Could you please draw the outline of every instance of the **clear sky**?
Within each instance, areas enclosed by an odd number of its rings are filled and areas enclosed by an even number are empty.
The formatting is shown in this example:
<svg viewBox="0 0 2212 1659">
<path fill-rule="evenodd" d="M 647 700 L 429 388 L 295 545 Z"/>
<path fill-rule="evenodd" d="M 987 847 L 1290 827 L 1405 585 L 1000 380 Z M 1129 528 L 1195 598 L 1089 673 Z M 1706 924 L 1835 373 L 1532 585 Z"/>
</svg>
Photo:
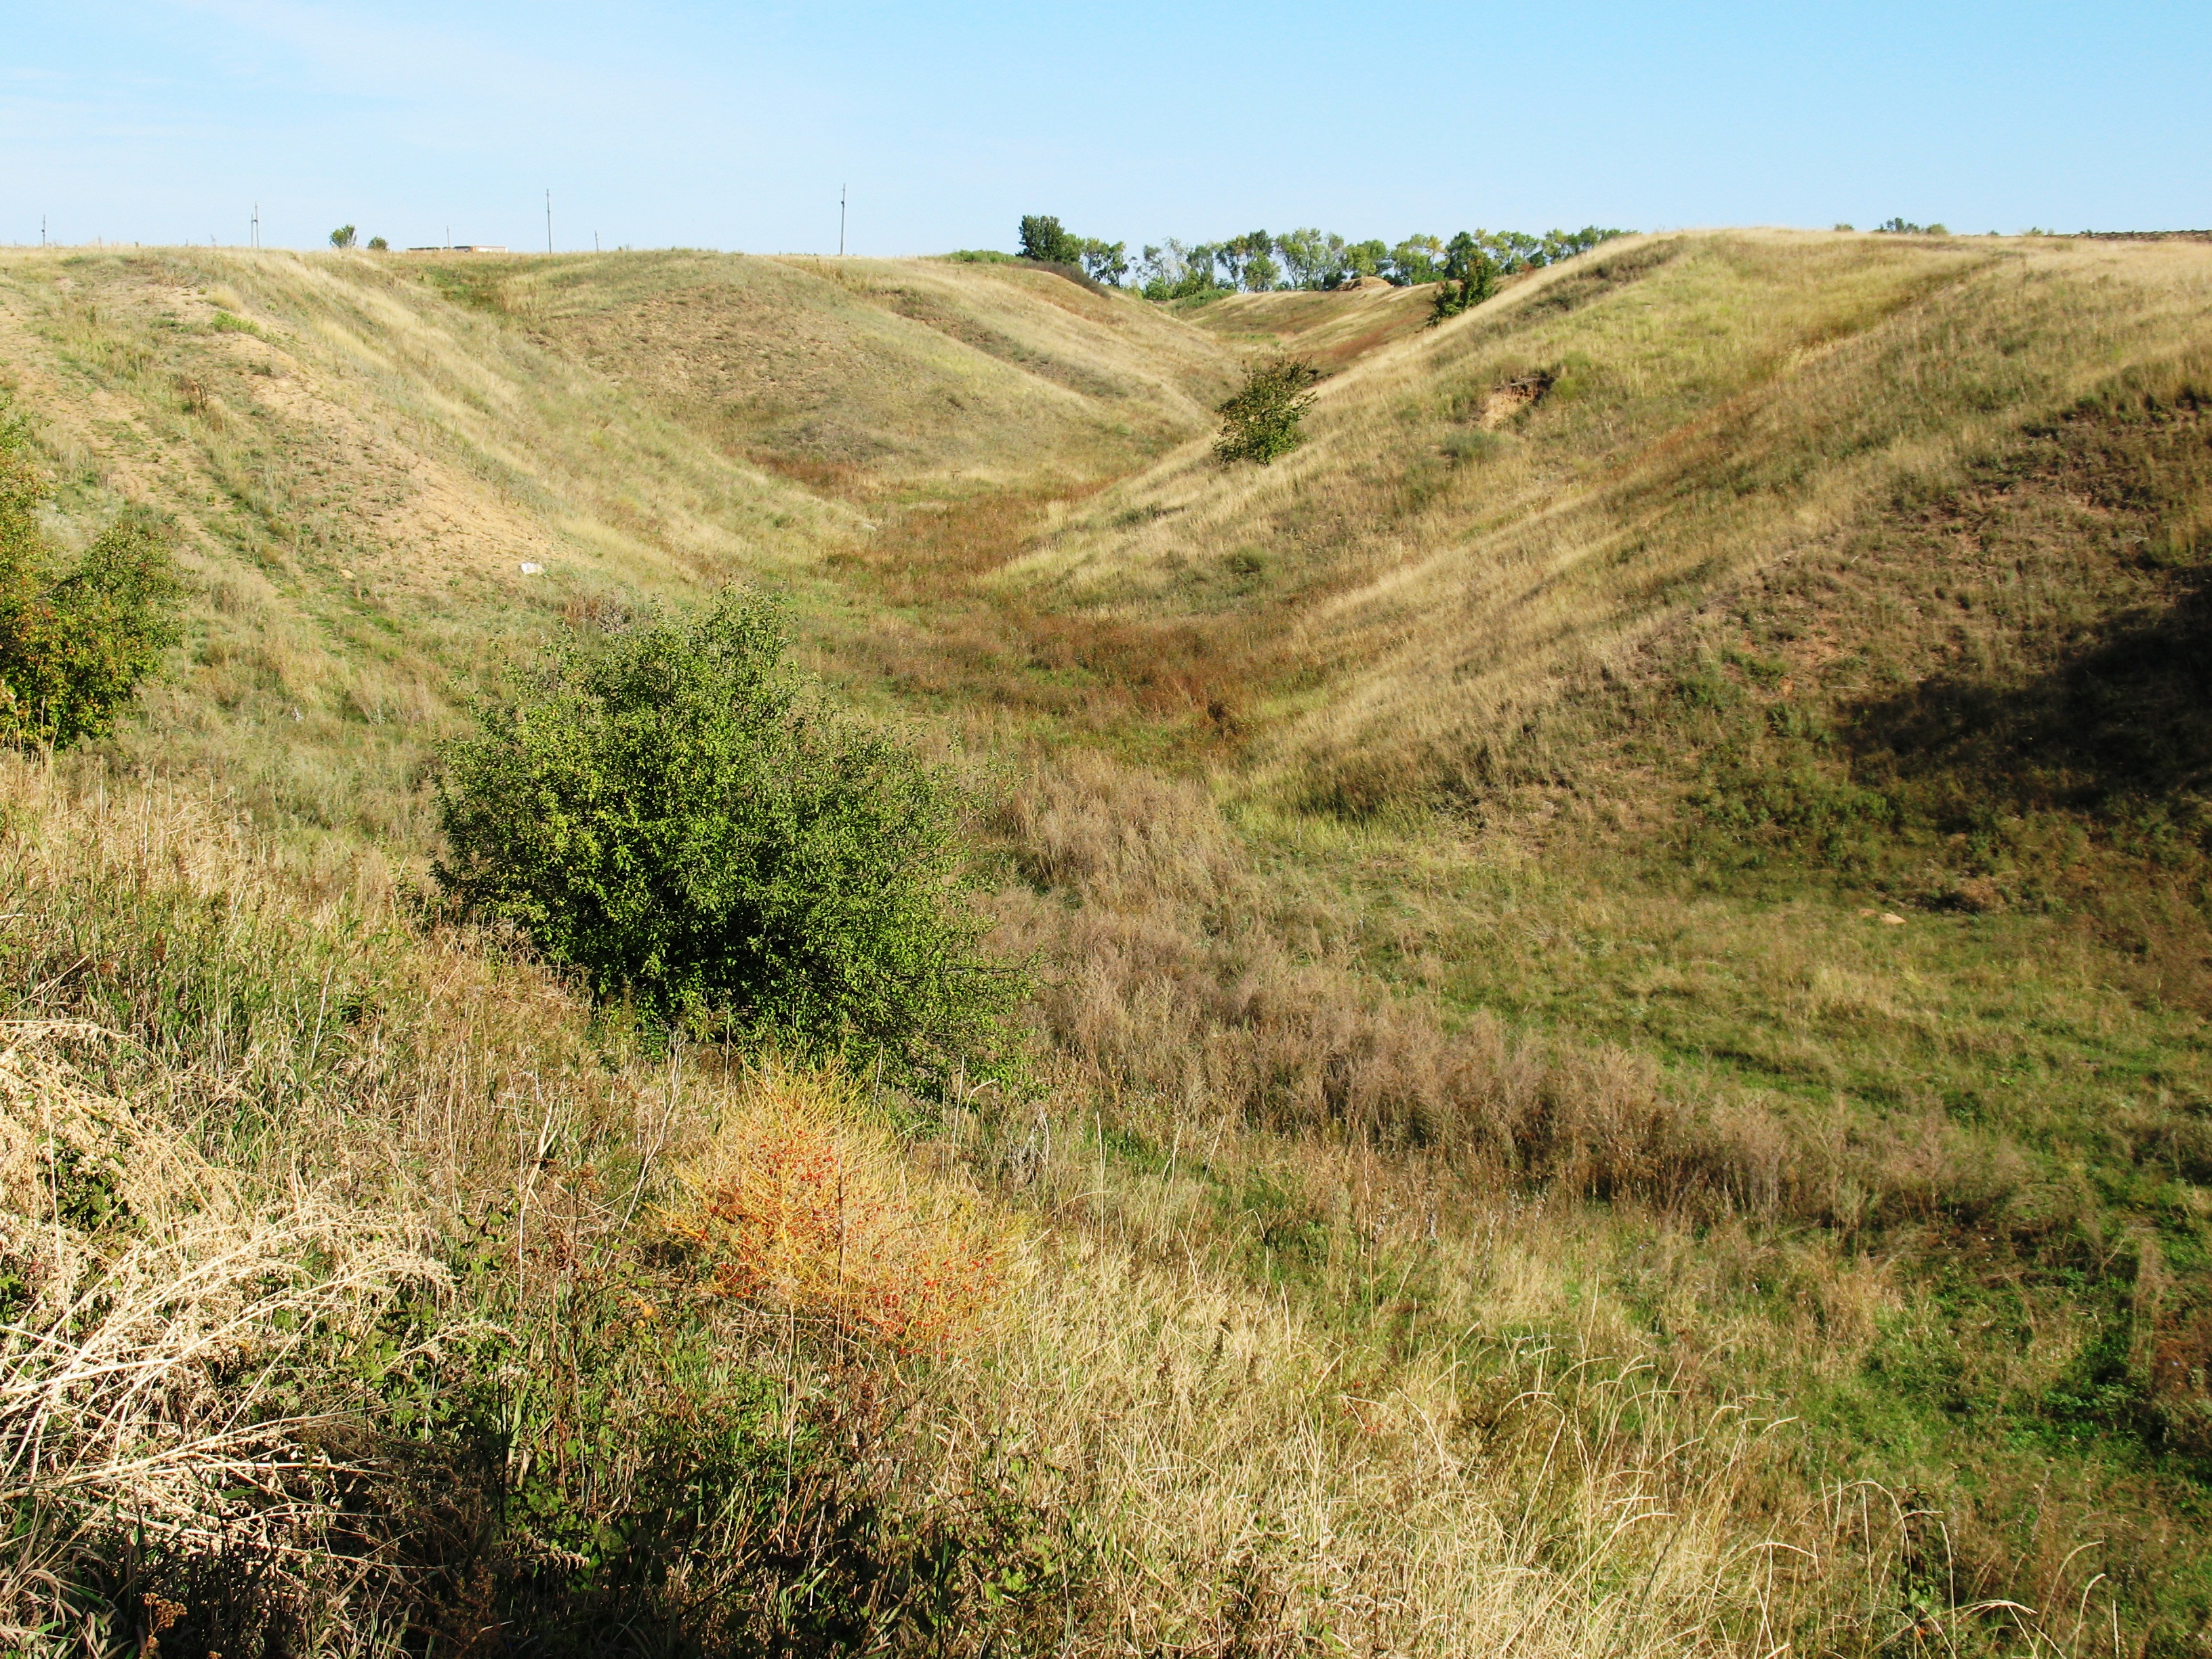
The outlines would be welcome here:
<svg viewBox="0 0 2212 1659">
<path fill-rule="evenodd" d="M 1875 223 L 1894 215 L 1960 231 L 2212 227 L 2212 3 L 1486 3 L 1116 0 L 1112 3 L 708 3 L 706 0 L 0 0 L 0 241 L 60 240 L 243 241 L 257 201 L 268 245 L 317 245 L 341 222 L 404 246 L 453 240 L 544 247 L 548 188 L 557 246 L 680 245 L 765 251 L 834 251 L 841 185 L 851 186 L 851 251 L 889 254 L 1011 245 L 1019 214 L 1053 211 L 1078 233 L 1139 243 L 1314 224 L 1357 238 L 1481 228 Z"/>
</svg>

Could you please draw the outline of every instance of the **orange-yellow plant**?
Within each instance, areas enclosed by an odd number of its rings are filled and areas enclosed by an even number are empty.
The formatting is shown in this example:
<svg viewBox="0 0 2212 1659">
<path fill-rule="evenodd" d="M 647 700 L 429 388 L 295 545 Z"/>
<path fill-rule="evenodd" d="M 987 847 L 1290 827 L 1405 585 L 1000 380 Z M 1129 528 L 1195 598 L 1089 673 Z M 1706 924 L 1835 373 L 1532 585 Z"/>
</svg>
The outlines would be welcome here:
<svg viewBox="0 0 2212 1659">
<path fill-rule="evenodd" d="M 887 1131 L 868 1121 L 849 1083 L 842 1078 L 771 1066 L 755 1074 L 736 1110 L 686 1176 L 687 1197 L 666 1218 L 705 1257 L 708 1294 L 780 1305 L 906 1351 L 939 1346 L 969 1334 L 998 1297 L 1006 1275 L 1006 1241 L 970 1196 L 916 1172 Z"/>
</svg>

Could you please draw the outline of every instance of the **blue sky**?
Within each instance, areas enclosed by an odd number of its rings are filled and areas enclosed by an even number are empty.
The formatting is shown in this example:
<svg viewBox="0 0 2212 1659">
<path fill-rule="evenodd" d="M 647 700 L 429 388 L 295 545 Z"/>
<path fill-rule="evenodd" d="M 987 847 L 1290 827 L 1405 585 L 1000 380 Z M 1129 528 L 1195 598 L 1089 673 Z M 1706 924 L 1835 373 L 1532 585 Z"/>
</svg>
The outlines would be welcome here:
<svg viewBox="0 0 2212 1659">
<path fill-rule="evenodd" d="M 544 246 L 544 191 L 552 190 L 556 243 L 834 251 L 840 185 L 851 185 L 853 252 L 894 254 L 1010 245 L 1020 213 L 1057 212 L 1074 230 L 1132 243 L 1313 223 L 1358 236 L 1505 228 L 1942 221 L 1955 230 L 2212 227 L 2212 3 L 1630 4 L 1304 3 L 920 4 L 473 0 L 0 0 L 0 241 L 36 241 L 44 214 L 55 240 L 243 241 L 257 200 L 269 245 L 318 245 L 342 221 L 403 246 L 445 239 Z"/>
</svg>

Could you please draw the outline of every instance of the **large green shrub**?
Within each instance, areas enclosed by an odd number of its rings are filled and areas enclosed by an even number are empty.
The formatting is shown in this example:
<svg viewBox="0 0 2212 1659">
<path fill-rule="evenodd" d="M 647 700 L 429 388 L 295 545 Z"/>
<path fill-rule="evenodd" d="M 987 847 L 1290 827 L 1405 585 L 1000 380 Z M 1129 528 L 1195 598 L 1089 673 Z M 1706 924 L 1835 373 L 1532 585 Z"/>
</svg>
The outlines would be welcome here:
<svg viewBox="0 0 2212 1659">
<path fill-rule="evenodd" d="M 126 513 L 103 531 L 73 565 L 65 562 L 39 523 L 37 509 L 48 493 L 48 483 L 29 458 L 29 427 L 0 402 L 0 737 L 14 742 L 58 745 L 106 732 L 179 634 L 173 617 L 179 591 L 159 520 L 145 512 Z"/>
<path fill-rule="evenodd" d="M 957 791 L 902 744 L 828 708 L 784 663 L 785 632 L 772 605 L 733 592 L 709 607 L 634 623 L 598 646 L 557 649 L 519 676 L 510 700 L 482 709 L 479 730 L 447 750 L 438 789 L 448 850 L 435 874 L 475 914 L 514 922 L 551 958 L 580 969 L 598 995 L 695 1029 L 882 1060 L 909 1083 L 928 1086 L 963 1067 L 970 1077 L 1006 1074 L 1013 1051 L 1004 1018 L 1024 989 L 1019 973 L 988 964 L 979 951 L 984 924 L 966 902 Z"/>
<path fill-rule="evenodd" d="M 1214 447 L 1217 457 L 1225 464 L 1249 459 L 1264 465 L 1298 447 L 1304 441 L 1301 421 L 1314 399 L 1310 389 L 1321 377 L 1319 370 L 1309 362 L 1288 358 L 1252 367 L 1243 386 L 1217 409 L 1224 422 Z"/>
</svg>

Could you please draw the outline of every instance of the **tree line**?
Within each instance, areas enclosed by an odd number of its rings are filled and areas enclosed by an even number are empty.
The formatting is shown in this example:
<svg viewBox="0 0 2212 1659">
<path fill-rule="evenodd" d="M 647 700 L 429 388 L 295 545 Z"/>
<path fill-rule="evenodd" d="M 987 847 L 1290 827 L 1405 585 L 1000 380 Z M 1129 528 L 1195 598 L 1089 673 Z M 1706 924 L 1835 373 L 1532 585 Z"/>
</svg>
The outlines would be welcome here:
<svg viewBox="0 0 2212 1659">
<path fill-rule="evenodd" d="M 1128 258 L 1126 244 L 1075 235 L 1054 216 L 1031 215 L 1020 220 L 1020 257 L 1079 269 L 1091 279 L 1114 286 L 1133 285 L 1149 300 L 1164 301 L 1223 293 L 1334 289 L 1368 276 L 1378 276 L 1399 287 L 1443 282 L 1463 283 L 1486 267 L 1496 280 L 1573 257 L 1626 232 L 1594 226 L 1536 234 L 1517 231 L 1462 230 L 1447 240 L 1428 234 L 1413 234 L 1393 245 L 1377 238 L 1353 242 L 1337 234 L 1308 227 L 1278 234 L 1261 229 L 1215 241 L 1185 244 L 1174 237 L 1144 247 L 1135 262 Z"/>
</svg>

